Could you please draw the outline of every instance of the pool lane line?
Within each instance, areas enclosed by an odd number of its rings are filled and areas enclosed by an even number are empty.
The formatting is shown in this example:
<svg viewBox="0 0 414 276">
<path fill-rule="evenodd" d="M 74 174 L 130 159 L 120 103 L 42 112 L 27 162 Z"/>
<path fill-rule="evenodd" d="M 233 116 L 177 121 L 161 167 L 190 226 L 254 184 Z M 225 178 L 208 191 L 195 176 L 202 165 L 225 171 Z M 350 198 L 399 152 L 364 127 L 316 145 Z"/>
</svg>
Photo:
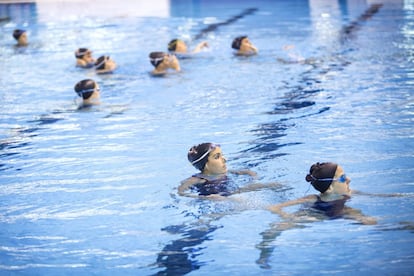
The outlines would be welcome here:
<svg viewBox="0 0 414 276">
<path fill-rule="evenodd" d="M 335 63 L 330 63 L 327 68 L 324 68 L 325 62 L 305 62 L 305 64 L 312 65 L 311 69 L 299 75 L 300 79 L 292 86 L 286 84 L 278 89 L 283 91 L 286 90 L 285 95 L 289 95 L 289 97 L 284 97 L 282 101 L 275 104 L 272 110 L 265 114 L 278 115 L 285 114 L 284 118 L 281 118 L 275 121 L 260 124 L 249 132 L 258 133 L 256 138 L 251 143 L 251 147 L 241 151 L 242 154 L 255 152 L 254 153 L 266 152 L 266 155 L 261 157 L 261 160 L 252 160 L 248 166 L 254 167 L 269 159 L 289 154 L 288 152 L 272 153 L 276 151 L 280 151 L 283 147 L 300 144 L 301 142 L 279 143 L 278 138 L 287 136 L 286 132 L 290 126 L 287 122 L 291 120 L 318 115 L 330 110 L 330 106 L 325 106 L 314 112 L 297 116 L 294 115 L 286 116 L 301 108 L 312 106 L 317 102 L 307 100 L 308 97 L 325 90 L 322 86 L 322 77 L 334 70 L 341 71 L 352 62 L 341 59 L 342 55 L 332 54 L 327 60 L 335 59 Z M 347 36 L 352 40 L 354 34 L 361 28 L 361 23 L 368 20 L 379 11 L 383 4 L 372 4 L 356 19 L 347 25 L 343 26 L 341 30 L 341 40 Z M 346 40 L 341 41 L 346 43 Z"/>
<path fill-rule="evenodd" d="M 354 32 L 358 30 L 361 26 L 361 23 L 366 21 L 368 20 L 378 12 L 383 5 L 382 3 L 378 3 L 376 4 L 372 4 L 369 8 L 365 10 L 365 12 L 361 14 L 358 18 L 342 28 L 341 33 L 341 42 L 343 42 L 347 37 L 351 37 Z"/>
<path fill-rule="evenodd" d="M 199 39 L 208 33 L 211 32 L 215 31 L 217 29 L 221 26 L 223 26 L 231 24 L 240 19 L 248 15 L 252 14 L 258 10 L 257 8 L 249 8 L 238 14 L 236 15 L 223 22 L 215 23 L 209 25 L 201 30 L 200 31 L 198 34 L 194 36 L 194 40 L 195 40 Z"/>
</svg>

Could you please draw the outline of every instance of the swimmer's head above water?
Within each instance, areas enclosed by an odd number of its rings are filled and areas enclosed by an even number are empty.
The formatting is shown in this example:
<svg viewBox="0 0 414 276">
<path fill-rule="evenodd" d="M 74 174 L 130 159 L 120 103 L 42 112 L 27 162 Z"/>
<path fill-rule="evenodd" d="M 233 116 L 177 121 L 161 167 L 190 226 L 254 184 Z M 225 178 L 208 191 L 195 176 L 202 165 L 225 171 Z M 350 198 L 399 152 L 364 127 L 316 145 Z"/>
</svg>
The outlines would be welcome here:
<svg viewBox="0 0 414 276">
<path fill-rule="evenodd" d="M 188 152 L 187 157 L 189 161 L 194 167 L 200 171 L 205 174 L 221 174 L 227 172 L 226 161 L 222 152 L 220 145 L 212 143 L 203 143 L 193 146 Z"/>
<path fill-rule="evenodd" d="M 166 73 L 166 70 L 170 68 L 176 70 L 176 71 L 180 71 L 180 65 L 178 60 L 176 56 L 174 55 L 163 52 L 151 52 L 149 55 L 150 60 L 151 64 L 156 68 L 151 72 L 154 74 L 162 74 Z"/>
<path fill-rule="evenodd" d="M 237 36 L 233 41 L 231 47 L 236 50 L 237 50 L 236 53 L 238 55 L 252 55 L 257 54 L 258 50 L 257 49 L 249 40 L 247 36 Z"/>
<path fill-rule="evenodd" d="M 182 40 L 178 39 L 174 39 L 170 41 L 168 45 L 168 49 L 170 52 L 185 53 L 187 52 L 187 45 Z"/>
<path fill-rule="evenodd" d="M 80 48 L 75 51 L 76 63 L 77 67 L 90 68 L 94 66 L 95 60 L 92 56 L 92 51 L 87 48 Z"/>
<path fill-rule="evenodd" d="M 350 192 L 349 188 L 349 184 L 351 180 L 346 176 L 341 166 L 335 163 L 329 162 L 324 163 L 318 163 L 314 164 L 310 167 L 309 174 L 307 174 L 305 178 L 307 182 L 310 182 L 313 187 L 317 190 L 323 194 L 329 190 L 336 193 L 343 194 L 347 194 Z"/>
<path fill-rule="evenodd" d="M 107 73 L 111 73 L 116 69 L 117 65 L 114 60 L 111 59 L 110 56 L 106 56 L 105 55 L 101 56 L 96 60 L 95 65 L 96 72 L 99 74 Z"/>
<path fill-rule="evenodd" d="M 174 39 L 170 41 L 168 45 L 168 51 L 171 53 L 181 54 L 192 53 L 197 53 L 204 49 L 209 47 L 209 44 L 205 41 L 201 42 L 198 44 L 196 46 L 192 51 L 189 51 L 187 46 L 185 42 L 182 40 L 178 39 Z"/>
<path fill-rule="evenodd" d="M 74 89 L 78 96 L 82 98 L 84 104 L 95 104 L 99 103 L 100 91 L 98 84 L 93 80 L 91 79 L 85 79 L 80 81 L 75 85 Z"/>
<path fill-rule="evenodd" d="M 92 51 L 87 48 L 78 48 L 75 52 L 75 57 L 78 59 L 83 59 L 87 57 L 91 57 L 92 55 Z"/>
<path fill-rule="evenodd" d="M 13 31 L 13 36 L 18 43 L 17 45 L 20 46 L 24 46 L 28 45 L 27 31 L 21 29 L 17 29 Z"/>
</svg>

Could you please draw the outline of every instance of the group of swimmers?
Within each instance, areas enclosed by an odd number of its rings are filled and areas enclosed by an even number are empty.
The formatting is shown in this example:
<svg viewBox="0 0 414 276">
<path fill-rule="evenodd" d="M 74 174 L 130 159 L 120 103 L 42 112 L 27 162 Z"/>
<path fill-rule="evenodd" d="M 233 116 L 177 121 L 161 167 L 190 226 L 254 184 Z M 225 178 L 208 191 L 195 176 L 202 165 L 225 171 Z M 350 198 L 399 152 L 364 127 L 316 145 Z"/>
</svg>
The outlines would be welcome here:
<svg viewBox="0 0 414 276">
<path fill-rule="evenodd" d="M 208 42 L 205 41 L 201 42 L 191 51 L 188 50 L 188 47 L 184 41 L 179 39 L 172 39 L 168 44 L 168 52 L 151 52 L 149 55 L 150 61 L 154 68 L 152 72 L 153 75 L 162 75 L 166 73 L 169 68 L 176 71 L 180 71 L 180 66 L 179 61 L 177 57 L 185 57 L 200 52 L 204 49 L 209 47 Z M 257 54 L 258 50 L 249 40 L 247 36 L 238 36 L 232 41 L 231 47 L 236 51 L 235 54 L 238 55 L 248 56 Z"/>
<path fill-rule="evenodd" d="M 76 66 L 82 68 L 95 68 L 96 74 L 103 74 L 112 73 L 117 67 L 116 62 L 107 55 L 103 55 L 96 59 L 92 56 L 92 51 L 87 48 L 80 48 L 75 51 Z M 75 92 L 78 96 L 82 98 L 82 102 L 81 107 L 84 107 L 99 104 L 100 100 L 99 86 L 94 80 L 90 79 L 85 79 L 76 83 L 74 87 Z M 16 47 L 23 47 L 28 46 L 28 36 L 26 30 L 21 29 L 17 29 L 13 31 L 13 36 L 17 43 Z"/>
<path fill-rule="evenodd" d="M 191 51 L 188 50 L 188 47 L 184 41 L 179 39 L 173 39 L 168 44 L 168 52 L 151 52 L 149 55 L 150 63 L 155 67 L 151 72 L 152 75 L 165 75 L 169 68 L 178 72 L 181 70 L 179 61 L 179 57 L 183 57 L 197 53 L 210 46 L 204 41 L 200 43 Z M 78 67 L 87 68 L 95 67 L 96 73 L 101 74 L 112 73 L 117 67 L 116 63 L 108 56 L 102 56 L 95 60 L 92 56 L 92 51 L 86 48 L 80 48 L 75 52 L 76 60 L 76 64 Z M 75 86 L 75 92 L 83 99 L 82 106 L 88 106 L 99 103 L 99 87 L 97 83 L 90 79 L 79 81 Z M 233 41 L 231 47 L 236 50 L 235 54 L 238 55 L 248 56 L 257 54 L 258 50 L 249 40 L 247 36 L 238 36 Z"/>
<path fill-rule="evenodd" d="M 195 54 L 210 46 L 205 40 L 198 44 L 191 52 L 184 41 L 180 39 L 173 39 L 168 44 L 168 52 L 157 51 L 149 54 L 150 63 L 155 67 L 151 72 L 152 75 L 165 75 L 169 69 L 179 72 L 181 69 L 178 57 L 185 57 L 189 55 Z M 82 68 L 95 68 L 96 74 L 104 74 L 113 73 L 117 66 L 116 62 L 107 55 L 103 55 L 96 59 L 94 58 L 90 49 L 86 48 L 80 48 L 75 51 L 76 66 Z M 99 86 L 93 79 L 84 79 L 75 84 L 74 89 L 76 93 L 82 100 L 82 107 L 99 104 L 100 95 L 99 90 Z M 252 44 L 247 36 L 237 36 L 232 42 L 231 46 L 235 51 L 235 55 L 244 56 L 254 55 L 258 53 L 258 49 Z M 27 46 L 28 42 L 27 31 L 20 29 L 15 29 L 13 35 L 17 42 L 17 46 Z"/>
<path fill-rule="evenodd" d="M 349 189 L 351 180 L 345 173 L 344 169 L 339 164 L 332 162 L 317 162 L 311 166 L 305 178 L 319 194 L 308 195 L 301 198 L 273 205 L 267 207 L 268 210 L 279 215 L 284 219 L 289 221 L 293 221 L 299 217 L 304 218 L 293 213 L 284 212 L 284 208 L 295 205 L 310 204 L 311 209 L 327 218 L 340 218 L 351 219 L 365 225 L 371 225 L 377 223 L 376 219 L 365 215 L 359 210 L 345 206 L 346 201 L 350 199 L 352 194 L 387 197 L 395 197 L 404 196 L 401 194 L 370 194 Z M 227 197 L 239 193 L 275 187 L 275 184 L 260 184 L 254 183 L 239 187 L 230 183 L 228 174 L 244 175 L 248 175 L 255 179 L 256 173 L 249 170 L 233 171 L 227 169 L 226 160 L 220 145 L 212 143 L 201 143 L 190 148 L 187 154 L 188 160 L 199 172 L 182 181 L 178 189 L 178 193 L 183 196 L 196 197 L 202 196 L 212 199 Z"/>
<path fill-rule="evenodd" d="M 202 143 L 191 147 L 187 154 L 188 160 L 199 172 L 182 181 L 178 189 L 178 193 L 183 196 L 199 196 L 212 198 L 225 197 L 238 193 L 260 189 L 273 186 L 254 183 L 241 187 L 229 184 L 228 174 L 245 175 L 255 177 L 256 173 L 250 170 L 232 171 L 227 169 L 226 160 L 219 145 L 211 143 Z M 364 224 L 375 224 L 377 220 L 365 216 L 360 212 L 355 212 L 354 209 L 344 208 L 345 203 L 355 191 L 351 191 L 349 187 L 350 179 L 339 164 L 329 162 L 313 164 L 305 178 L 320 194 L 308 196 L 267 207 L 271 211 L 278 214 L 283 218 L 288 218 L 292 216 L 282 209 L 292 205 L 307 203 L 313 203 L 313 208 L 324 212 L 329 217 L 341 217 L 354 219 Z M 150 62 L 154 66 L 153 75 L 165 74 L 169 68 L 180 72 L 179 57 L 197 53 L 210 46 L 205 42 L 201 42 L 190 52 L 184 40 L 174 39 L 168 43 L 168 52 L 153 52 L 149 53 Z M 96 73 L 100 74 L 111 73 L 116 69 L 117 65 L 109 56 L 102 56 L 97 59 L 93 58 L 92 51 L 86 48 L 80 48 L 75 51 L 76 66 L 83 68 L 90 68 L 95 67 Z M 82 98 L 84 106 L 99 104 L 100 96 L 100 87 L 93 79 L 84 79 L 75 84 L 74 89 L 78 96 Z M 231 46 L 235 51 L 235 55 L 248 56 L 257 54 L 258 50 L 249 40 L 247 36 L 238 36 L 232 42 Z M 17 40 L 18 46 L 28 46 L 28 40 L 25 30 L 14 30 L 13 37 Z"/>
</svg>

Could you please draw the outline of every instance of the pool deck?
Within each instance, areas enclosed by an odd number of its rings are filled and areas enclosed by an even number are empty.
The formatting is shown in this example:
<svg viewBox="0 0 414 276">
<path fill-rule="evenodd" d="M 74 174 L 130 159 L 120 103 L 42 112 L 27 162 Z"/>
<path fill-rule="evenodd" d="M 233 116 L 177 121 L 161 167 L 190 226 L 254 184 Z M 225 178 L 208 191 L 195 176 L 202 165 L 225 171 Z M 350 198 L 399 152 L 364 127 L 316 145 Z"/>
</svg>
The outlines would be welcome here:
<svg viewBox="0 0 414 276">
<path fill-rule="evenodd" d="M 12 4 L 27 3 L 35 3 L 38 1 L 32 0 L 34 1 L 26 0 L 0 0 L 0 4 Z"/>
<path fill-rule="evenodd" d="M 113 0 L 90 0 L 86 1 L 78 0 L 0 0 L 0 4 L 35 4 L 38 12 L 39 19 L 44 20 L 57 20 L 71 16 L 93 16 L 114 17 L 137 16 L 145 16 L 168 17 L 170 14 L 170 0 L 164 0 L 139 1 L 129 0 L 123 0 L 121 5 Z M 66 11 L 63 15 L 62 11 Z"/>
</svg>

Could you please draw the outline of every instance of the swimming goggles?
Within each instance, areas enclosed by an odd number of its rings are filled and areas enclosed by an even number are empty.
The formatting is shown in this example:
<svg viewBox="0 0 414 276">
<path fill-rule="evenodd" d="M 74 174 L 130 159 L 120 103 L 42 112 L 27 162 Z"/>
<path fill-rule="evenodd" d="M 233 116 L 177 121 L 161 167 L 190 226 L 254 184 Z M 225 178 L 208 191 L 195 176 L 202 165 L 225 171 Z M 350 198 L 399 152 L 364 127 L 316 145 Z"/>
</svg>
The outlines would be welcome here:
<svg viewBox="0 0 414 276">
<path fill-rule="evenodd" d="M 104 58 L 100 63 L 96 64 L 95 65 L 96 68 L 99 68 L 107 62 L 105 61 L 107 61 L 111 58 L 108 56 L 104 56 Z"/>
<path fill-rule="evenodd" d="M 76 58 L 81 58 L 79 59 L 86 57 L 91 57 L 92 53 L 90 50 L 86 49 L 78 49 L 75 53 Z"/>
<path fill-rule="evenodd" d="M 211 144 L 208 150 L 201 156 L 197 159 L 191 162 L 192 166 L 193 165 L 199 162 L 205 158 L 209 153 L 217 147 L 221 147 L 220 146 L 219 144 Z M 193 148 L 189 151 L 192 152 L 196 153 L 197 152 L 195 148 Z"/>
<path fill-rule="evenodd" d="M 321 179 L 316 178 L 312 175 L 310 175 L 313 180 L 318 181 L 335 181 L 343 183 L 345 183 L 347 179 L 346 174 L 342 174 L 339 178 L 319 178 Z"/>
<path fill-rule="evenodd" d="M 95 87 L 97 88 L 85 89 L 77 92 L 78 95 L 81 96 L 86 93 L 90 93 L 96 91 L 100 91 L 99 87 Z"/>
<path fill-rule="evenodd" d="M 171 62 L 174 60 L 174 55 L 170 54 L 166 54 L 160 57 L 158 57 L 150 58 L 150 60 L 151 62 L 157 64 L 158 66 L 158 63 L 162 62 L 166 57 L 168 61 Z"/>
</svg>

